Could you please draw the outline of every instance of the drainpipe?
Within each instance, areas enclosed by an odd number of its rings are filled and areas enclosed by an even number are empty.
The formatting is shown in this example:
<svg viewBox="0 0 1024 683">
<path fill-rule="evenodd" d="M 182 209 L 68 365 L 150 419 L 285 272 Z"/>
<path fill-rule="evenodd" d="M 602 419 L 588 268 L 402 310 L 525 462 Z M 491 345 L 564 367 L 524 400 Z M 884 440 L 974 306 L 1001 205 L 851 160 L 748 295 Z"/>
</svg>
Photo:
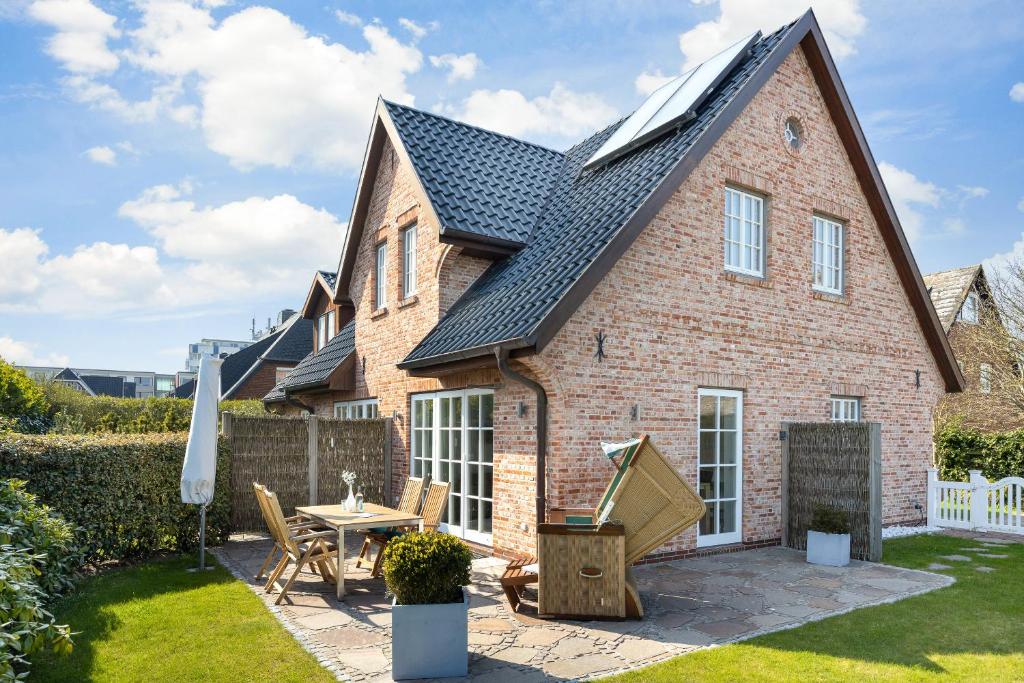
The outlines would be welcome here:
<svg viewBox="0 0 1024 683">
<path fill-rule="evenodd" d="M 536 508 L 536 519 L 538 525 L 544 523 L 546 518 L 546 460 L 547 438 L 547 396 L 544 387 L 536 382 L 511 369 L 508 364 L 508 348 L 496 347 L 495 354 L 500 375 L 510 380 L 526 387 L 535 393 L 537 402 L 536 431 L 537 438 Z"/>
</svg>

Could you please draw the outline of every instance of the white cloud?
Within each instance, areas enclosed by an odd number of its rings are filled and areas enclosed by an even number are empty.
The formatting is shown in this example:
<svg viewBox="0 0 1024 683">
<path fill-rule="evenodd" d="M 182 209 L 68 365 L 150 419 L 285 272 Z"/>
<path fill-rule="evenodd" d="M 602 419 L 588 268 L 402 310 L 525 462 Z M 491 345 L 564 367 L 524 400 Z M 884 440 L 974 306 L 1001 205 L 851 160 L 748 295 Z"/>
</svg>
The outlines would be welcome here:
<svg viewBox="0 0 1024 683">
<path fill-rule="evenodd" d="M 83 20 L 73 25 L 92 26 L 91 44 L 103 47 L 113 60 L 54 49 L 49 52 L 71 73 L 64 82 L 74 99 L 136 123 L 164 116 L 184 124 L 200 126 L 208 147 L 242 169 L 268 165 L 280 167 L 303 165 L 329 169 L 355 169 L 362 162 L 365 130 L 378 94 L 405 104 L 414 103 L 405 79 L 422 68 L 422 53 L 412 44 L 395 39 L 382 25 L 365 25 L 361 32 L 367 46 L 362 51 L 311 34 L 280 11 L 264 7 L 247 7 L 216 21 L 207 5 L 197 5 L 181 0 L 156 0 L 139 4 L 142 16 L 123 34 L 128 45 L 115 54 L 107 48 L 107 40 L 121 35 L 112 18 L 85 0 L 42 0 L 35 16 L 58 29 L 55 39 L 70 31 L 71 22 L 51 3 L 70 2 L 93 18 L 91 24 Z M 126 98 L 109 78 L 132 74 L 131 70 L 146 76 L 153 84 L 150 96 L 137 101 Z"/>
<path fill-rule="evenodd" d="M 0 229 L 0 302 L 7 300 L 15 300 L 20 296 L 34 291 L 40 287 L 42 281 L 36 265 L 48 251 L 48 247 L 39 236 L 38 231 L 27 228 L 8 230 Z"/>
<path fill-rule="evenodd" d="M 117 154 L 115 150 L 108 146 L 95 146 L 86 150 L 85 154 L 89 159 L 95 163 L 111 166 L 117 165 Z"/>
<path fill-rule="evenodd" d="M 412 20 L 405 18 L 399 18 L 399 24 L 406 30 L 417 40 L 422 38 L 432 31 L 436 31 L 440 26 L 439 22 L 432 21 L 425 25 L 420 24 Z"/>
<path fill-rule="evenodd" d="M 534 136 L 578 137 L 595 131 L 615 118 L 617 111 L 596 94 L 574 92 L 561 83 L 556 83 L 548 94 L 529 99 L 519 91 L 507 89 L 495 90 L 476 90 L 458 107 L 446 107 L 445 111 L 469 123 L 517 137 Z"/>
<path fill-rule="evenodd" d="M 652 72 L 643 72 L 637 76 L 634 82 L 635 89 L 637 93 L 645 97 L 650 95 L 660 87 L 676 77 L 675 76 L 665 75 L 659 69 Z"/>
<path fill-rule="evenodd" d="M 946 235 L 953 236 L 961 236 L 967 233 L 967 226 L 964 220 L 960 218 L 946 218 L 943 222 L 943 227 Z"/>
<path fill-rule="evenodd" d="M 10 363 L 25 366 L 54 366 L 61 367 L 66 366 L 71 362 L 66 354 L 52 353 L 40 356 L 36 350 L 37 344 L 16 340 L 9 336 L 0 336 L 0 358 Z"/>
<path fill-rule="evenodd" d="M 361 26 L 363 23 L 362 19 L 357 15 L 338 9 L 333 12 L 337 20 L 342 23 L 353 26 Z"/>
<path fill-rule="evenodd" d="M 1017 207 L 1018 211 L 1023 212 L 1024 212 L 1024 197 L 1022 197 L 1019 201 L 1017 205 Z"/>
<path fill-rule="evenodd" d="M 964 199 L 985 198 L 989 193 L 989 189 L 981 186 L 976 186 L 958 185 L 957 188 Z"/>
<path fill-rule="evenodd" d="M 449 71 L 447 79 L 450 84 L 460 80 L 469 80 L 475 77 L 477 71 L 484 63 L 475 53 L 471 52 L 460 55 L 449 53 L 429 57 L 431 65 L 437 68 L 445 69 Z"/>
<path fill-rule="evenodd" d="M 1009 92 L 1009 95 L 1012 100 L 1016 102 L 1024 102 L 1024 82 L 1018 82 L 1012 86 Z"/>
<path fill-rule="evenodd" d="M 921 206 L 936 208 L 940 205 L 942 190 L 932 183 L 920 180 L 910 172 L 883 161 L 878 167 L 902 226 L 909 240 L 914 243 L 924 232 L 924 217 L 919 210 Z"/>
<path fill-rule="evenodd" d="M 28 7 L 28 15 L 37 21 L 48 24 L 56 29 L 56 33 L 47 41 L 47 53 L 60 62 L 69 71 L 88 74 L 111 72 L 117 69 L 119 62 L 117 55 L 108 48 L 107 41 L 120 35 L 120 31 L 116 28 L 116 17 L 105 12 L 88 0 L 37 0 Z"/>
<path fill-rule="evenodd" d="M 772 31 L 797 18 L 807 10 L 809 0 L 773 0 L 769 3 L 762 0 L 720 0 L 719 5 L 720 14 L 715 20 L 702 22 L 680 35 L 679 44 L 685 59 L 682 71 L 687 71 L 743 37 L 757 30 Z M 855 41 L 865 29 L 867 21 L 861 12 L 859 0 L 830 0 L 826 2 L 820 1 L 810 3 L 821 26 L 832 54 L 839 60 L 856 52 Z"/>
</svg>

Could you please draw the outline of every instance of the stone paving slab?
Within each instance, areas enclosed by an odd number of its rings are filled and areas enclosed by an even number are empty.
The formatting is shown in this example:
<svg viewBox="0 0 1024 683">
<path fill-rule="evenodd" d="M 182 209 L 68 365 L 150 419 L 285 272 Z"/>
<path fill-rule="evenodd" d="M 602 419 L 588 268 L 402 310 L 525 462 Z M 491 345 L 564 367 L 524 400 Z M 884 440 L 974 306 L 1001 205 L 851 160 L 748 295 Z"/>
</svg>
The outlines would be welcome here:
<svg viewBox="0 0 1024 683">
<path fill-rule="evenodd" d="M 937 574 L 857 561 L 844 568 L 819 567 L 805 563 L 804 553 L 777 547 L 634 567 L 634 576 L 646 611 L 645 620 L 616 622 L 548 621 L 511 614 L 497 581 L 505 562 L 491 557 L 474 561 L 470 609 L 470 677 L 472 681 L 528 681 L 586 679 L 644 666 L 701 648 L 737 641 L 875 604 L 890 602 L 949 585 L 953 578 Z M 342 681 L 390 681 L 390 601 L 385 598 L 383 581 L 370 577 L 367 568 L 355 569 L 359 538 L 349 537 L 345 600 L 339 604 L 331 587 L 311 572 L 296 583 L 289 605 L 273 606 L 277 593 L 268 594 L 253 578 L 271 544 L 263 536 L 239 535 L 214 552 L 222 563 L 256 592 L 297 640 Z M 528 588 L 527 603 L 537 594 Z"/>
</svg>

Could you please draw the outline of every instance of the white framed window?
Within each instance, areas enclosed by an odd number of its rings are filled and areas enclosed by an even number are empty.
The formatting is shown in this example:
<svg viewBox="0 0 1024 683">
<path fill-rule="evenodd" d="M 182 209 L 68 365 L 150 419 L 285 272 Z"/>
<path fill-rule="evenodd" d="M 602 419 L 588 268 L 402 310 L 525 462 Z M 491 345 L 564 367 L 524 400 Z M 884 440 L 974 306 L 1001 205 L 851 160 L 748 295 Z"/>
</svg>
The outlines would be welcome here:
<svg viewBox="0 0 1024 683">
<path fill-rule="evenodd" d="M 972 290 L 968 294 L 963 303 L 958 314 L 958 319 L 969 324 L 977 324 L 979 321 L 979 298 L 977 292 Z"/>
<path fill-rule="evenodd" d="M 979 369 L 979 387 L 981 392 L 986 394 L 991 392 L 991 365 L 982 362 Z"/>
<path fill-rule="evenodd" d="M 762 198 L 742 191 L 726 187 L 725 192 L 724 229 L 724 240 L 725 268 L 730 271 L 763 278 L 765 272 L 764 263 L 765 242 L 764 237 L 764 202 Z"/>
<path fill-rule="evenodd" d="M 330 341 L 335 335 L 336 310 L 330 310 L 326 315 L 327 341 Z"/>
<path fill-rule="evenodd" d="M 335 402 L 334 407 L 334 417 L 347 420 L 366 419 L 374 419 L 378 417 L 378 403 L 377 398 L 351 401 Z"/>
<path fill-rule="evenodd" d="M 430 475 L 435 481 L 451 482 L 448 505 L 442 519 L 441 530 L 478 543 L 491 545 L 493 512 L 494 408 L 494 391 L 486 389 L 469 389 L 412 396 L 410 435 L 410 469 L 412 476 Z"/>
<path fill-rule="evenodd" d="M 387 242 L 377 245 L 376 256 L 375 283 L 375 309 L 383 309 L 386 305 L 386 291 L 387 259 Z"/>
<path fill-rule="evenodd" d="M 326 321 L 326 316 L 321 315 L 318 319 L 317 324 L 317 350 L 323 349 L 327 342 Z"/>
<path fill-rule="evenodd" d="M 858 422 L 861 418 L 861 411 L 860 398 L 845 396 L 831 396 L 831 422 Z"/>
<path fill-rule="evenodd" d="M 293 368 L 283 367 L 276 367 L 275 370 L 275 386 L 283 382 L 291 370 Z"/>
<path fill-rule="evenodd" d="M 822 217 L 814 216 L 813 221 L 813 251 L 812 262 L 813 284 L 814 289 L 833 294 L 842 294 L 844 275 L 843 271 L 844 265 L 843 224 Z"/>
<path fill-rule="evenodd" d="M 742 429 L 743 395 L 741 391 L 720 389 L 698 389 L 698 490 L 707 507 L 707 512 L 698 525 L 698 547 L 740 542 L 742 537 Z"/>
<path fill-rule="evenodd" d="M 403 297 L 407 298 L 415 294 L 417 290 L 416 252 L 417 236 L 417 226 L 413 225 L 403 231 L 402 236 L 403 260 Z"/>
</svg>

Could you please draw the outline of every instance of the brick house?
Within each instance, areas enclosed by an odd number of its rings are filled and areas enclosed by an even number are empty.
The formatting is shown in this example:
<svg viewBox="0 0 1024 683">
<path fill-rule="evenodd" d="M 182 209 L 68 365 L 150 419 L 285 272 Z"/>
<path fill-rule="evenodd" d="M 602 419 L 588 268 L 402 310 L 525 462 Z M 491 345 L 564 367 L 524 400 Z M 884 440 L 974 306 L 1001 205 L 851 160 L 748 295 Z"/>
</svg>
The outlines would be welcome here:
<svg viewBox="0 0 1024 683">
<path fill-rule="evenodd" d="M 769 36 L 754 35 L 699 105 L 658 133 L 598 159 L 610 139 L 645 109 L 561 153 L 387 101 L 379 101 L 336 278 L 315 280 L 304 316 L 325 321 L 324 341 L 265 400 L 273 410 L 353 417 L 374 414 L 394 416 L 394 491 L 409 472 L 452 481 L 446 529 L 502 553 L 533 552 L 535 524 L 553 506 L 594 505 L 613 472 L 598 444 L 646 432 L 706 498 L 710 512 L 699 525 L 668 543 L 651 558 L 677 557 L 698 548 L 776 543 L 781 533 L 779 423 L 858 418 L 883 423 L 884 522 L 918 519 L 931 457 L 932 410 L 946 391 L 960 391 L 962 378 L 812 12 Z"/>
<path fill-rule="evenodd" d="M 1013 402 L 1005 400 L 1006 392 L 1000 391 L 999 382 L 1004 377 L 1019 378 L 1020 364 L 1007 350 L 1006 339 L 1007 333 L 981 264 L 923 275 L 923 279 L 966 381 L 963 393 L 945 396 L 935 414 L 941 419 L 960 417 L 965 425 L 989 432 L 1024 428 L 1024 417 Z"/>
</svg>

